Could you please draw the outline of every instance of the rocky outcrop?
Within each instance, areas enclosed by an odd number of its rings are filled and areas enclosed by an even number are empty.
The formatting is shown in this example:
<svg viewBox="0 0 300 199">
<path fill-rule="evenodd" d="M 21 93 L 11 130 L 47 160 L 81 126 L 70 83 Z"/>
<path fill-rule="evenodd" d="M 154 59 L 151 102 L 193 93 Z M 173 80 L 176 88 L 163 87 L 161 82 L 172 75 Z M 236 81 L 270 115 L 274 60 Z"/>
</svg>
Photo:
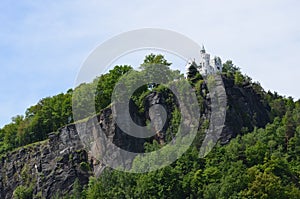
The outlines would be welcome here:
<svg viewBox="0 0 300 199">
<path fill-rule="evenodd" d="M 234 80 L 225 76 L 222 76 L 222 84 L 219 89 L 217 84 L 215 87 L 215 91 L 213 87 L 209 92 L 207 84 L 204 82 L 201 87 L 201 91 L 197 92 L 203 97 L 203 107 L 201 110 L 200 129 L 203 121 L 206 119 L 211 119 L 212 109 L 220 109 L 216 114 L 220 114 L 224 116 L 223 111 L 219 111 L 223 108 L 220 103 L 226 101 L 226 107 L 225 122 L 219 139 L 222 144 L 226 144 L 233 138 L 240 134 L 244 133 L 244 131 L 251 132 L 256 127 L 261 128 L 270 122 L 270 106 L 264 102 L 263 97 L 256 93 L 251 84 L 245 84 L 241 86 L 234 84 Z M 166 93 L 151 92 L 145 99 L 145 113 L 144 115 L 145 119 L 150 119 L 151 112 L 149 111 L 152 106 L 159 104 L 165 108 L 167 116 L 166 117 L 166 122 L 156 139 L 160 140 L 165 138 L 165 134 L 172 116 L 172 112 L 174 109 L 171 104 L 176 104 L 178 107 L 176 99 L 173 99 L 171 103 L 167 102 L 170 95 Z M 221 115 L 220 118 L 214 116 L 213 119 L 222 120 L 222 121 L 214 121 L 215 129 L 220 127 L 224 121 L 223 122 Z M 222 93 L 217 96 L 218 105 L 217 102 L 212 103 L 212 95 L 213 95 L 210 91 L 214 91 L 216 93 Z M 225 89 L 225 93 L 217 91 L 224 86 Z M 219 105 L 220 107 L 212 107 L 213 103 L 214 106 Z"/>
<path fill-rule="evenodd" d="M 60 196 L 71 192 L 76 179 L 78 179 L 82 186 L 87 184 L 88 180 L 91 175 L 100 175 L 105 165 L 103 162 L 99 161 L 99 156 L 104 156 L 112 159 L 117 156 L 122 157 L 122 154 L 114 154 L 117 152 L 111 147 L 119 147 L 124 150 L 138 153 L 144 151 L 144 139 L 136 138 L 125 133 L 118 127 L 112 115 L 113 113 L 111 108 L 106 108 L 99 114 L 84 121 L 74 124 L 68 125 L 49 135 L 49 139 L 17 149 L 1 157 L 0 168 L 0 198 L 7 199 L 12 197 L 15 190 L 20 186 L 30 189 L 35 198 L 51 198 L 56 195 Z M 130 101 L 130 114 L 137 125 L 144 125 L 145 121 L 138 111 L 137 107 Z M 105 134 L 106 143 L 102 144 L 103 140 L 98 139 L 100 131 Z M 124 167 L 129 168 L 132 161 L 124 161 Z M 90 146 L 91 137 L 96 139 L 96 145 Z M 125 122 L 129 115 L 118 115 L 118 117 L 123 117 Z"/>
<path fill-rule="evenodd" d="M 20 185 L 31 191 L 35 198 L 51 198 L 55 195 L 65 194 L 71 191 L 76 177 L 82 185 L 88 184 L 88 179 L 91 174 L 87 152 L 83 148 L 78 136 L 75 131 L 74 125 L 70 125 L 62 129 L 57 133 L 50 134 L 48 140 L 20 148 L 3 156 L 2 155 L 0 166 L 1 170 L 0 177 L 0 198 L 7 199 L 12 198 L 14 192 Z"/>
<path fill-rule="evenodd" d="M 225 126 L 223 129 L 222 135 L 221 142 L 226 143 L 232 138 L 238 136 L 236 135 L 241 134 L 245 131 L 250 132 L 256 127 L 260 128 L 265 126 L 266 124 L 270 122 L 270 106 L 264 102 L 262 96 L 255 92 L 251 84 L 245 84 L 241 86 L 235 85 L 233 80 L 225 77 L 223 77 L 223 80 L 227 96 L 227 106 Z"/>
<path fill-rule="evenodd" d="M 12 198 L 14 191 L 20 186 L 24 186 L 32 190 L 33 195 L 37 198 L 50 198 L 58 193 L 65 194 L 70 193 L 75 180 L 78 178 L 81 185 L 87 185 L 90 175 L 100 175 L 105 165 L 103 162 L 99 161 L 100 156 L 108 158 L 105 161 L 113 162 L 115 157 L 122 157 L 123 153 L 115 149 L 117 147 L 126 151 L 139 153 L 144 151 L 144 143 L 150 139 L 137 138 L 126 133 L 116 124 L 116 118 L 120 118 L 124 125 L 129 124 L 131 118 L 136 125 L 145 126 L 148 119 L 153 121 L 153 128 L 158 131 L 152 139 L 157 139 L 161 144 L 165 139 L 168 125 L 172 118 L 172 112 L 177 99 L 169 100 L 170 95 L 164 93 L 152 92 L 145 99 L 144 113 L 140 114 L 137 107 L 131 100 L 129 104 L 129 114 L 122 113 L 112 116 L 119 109 L 118 105 L 114 105 L 110 108 L 103 109 L 100 114 L 75 124 L 71 124 L 61 128 L 58 132 L 50 134 L 48 140 L 20 148 L 1 156 L 0 161 L 0 199 Z M 226 121 L 221 136 L 221 143 L 226 144 L 231 138 L 236 136 L 242 132 L 242 129 L 252 130 L 255 126 L 260 127 L 264 127 L 270 120 L 269 114 L 270 108 L 263 102 L 262 97 L 255 92 L 251 85 L 236 86 L 233 81 L 234 80 L 223 77 L 224 84 L 227 96 Z M 203 98 L 203 104 L 204 110 L 201 110 L 202 117 L 201 122 L 208 118 L 211 113 L 211 100 L 209 95 L 205 95 L 200 91 Z M 124 157 L 122 163 L 125 168 L 130 168 L 130 161 Z M 157 105 L 160 105 L 165 108 L 165 112 L 161 112 Z M 206 87 L 204 83 L 200 89 L 205 90 Z M 155 118 L 155 114 L 164 117 Z M 100 136 L 100 133 L 106 136 Z"/>
<path fill-rule="evenodd" d="M 143 126 L 145 125 L 145 120 L 138 112 L 136 105 L 131 101 L 129 104 L 130 113 L 126 114 L 125 113 L 121 113 L 113 118 L 113 109 L 118 109 L 117 105 L 113 105 L 112 108 L 107 108 L 102 110 L 100 114 L 87 120 L 86 122 L 77 123 L 76 126 L 77 132 L 81 139 L 82 143 L 84 143 L 85 147 L 89 152 L 89 157 L 93 163 L 94 175 L 99 176 L 107 164 L 112 165 L 117 165 L 122 167 L 126 169 L 130 168 L 132 161 L 133 156 L 128 158 L 124 152 L 125 151 L 127 152 L 140 153 L 144 151 L 144 147 L 145 139 L 135 137 L 127 134 L 117 125 L 116 121 L 116 117 L 119 117 L 123 123 L 129 123 L 129 120 L 133 120 L 136 125 Z"/>
<path fill-rule="evenodd" d="M 156 132 L 155 136 L 152 138 L 157 140 L 162 145 L 165 141 L 166 135 L 166 131 L 167 129 L 172 116 L 172 112 L 174 108 L 171 104 L 166 102 L 166 99 L 168 99 L 168 93 L 151 92 L 145 99 L 144 102 L 144 118 L 149 121 L 152 121 L 153 128 Z M 176 104 L 175 98 L 171 103 Z"/>
</svg>

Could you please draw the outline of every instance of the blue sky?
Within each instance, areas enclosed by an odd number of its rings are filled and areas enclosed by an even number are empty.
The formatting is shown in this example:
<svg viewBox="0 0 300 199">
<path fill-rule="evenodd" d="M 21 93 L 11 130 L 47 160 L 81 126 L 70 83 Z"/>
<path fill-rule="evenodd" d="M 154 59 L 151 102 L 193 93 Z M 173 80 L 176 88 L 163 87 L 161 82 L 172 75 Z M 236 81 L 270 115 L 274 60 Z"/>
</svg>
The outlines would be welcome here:
<svg viewBox="0 0 300 199">
<path fill-rule="evenodd" d="M 236 0 L 203 0 L 139 1 L 135 0 L 127 1 L 116 0 L 108 1 L 29 1 L 16 1 L 2 0 L 0 6 L 0 93 L 0 127 L 9 122 L 12 117 L 18 114 L 24 114 L 26 108 L 36 103 L 42 98 L 64 92 L 73 86 L 78 72 L 83 61 L 95 47 L 113 36 L 123 32 L 146 27 L 169 29 L 185 35 L 200 44 L 205 44 L 206 48 L 211 54 L 220 56 L 224 60 L 231 59 L 245 73 L 261 83 L 264 88 L 277 91 L 282 95 L 291 96 L 297 99 L 300 97 L 300 69 L 299 65 L 300 41 L 300 28 L 299 24 L 300 14 L 300 2 L 296 0 L 248 0 L 244 1 Z"/>
</svg>

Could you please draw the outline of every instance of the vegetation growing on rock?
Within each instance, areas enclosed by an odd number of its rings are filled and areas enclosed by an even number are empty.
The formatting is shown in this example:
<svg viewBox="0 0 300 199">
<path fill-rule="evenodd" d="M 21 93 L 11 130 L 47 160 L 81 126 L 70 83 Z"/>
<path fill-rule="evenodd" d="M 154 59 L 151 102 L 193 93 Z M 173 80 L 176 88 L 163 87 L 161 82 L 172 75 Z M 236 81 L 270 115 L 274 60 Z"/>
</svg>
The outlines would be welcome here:
<svg viewBox="0 0 300 199">
<path fill-rule="evenodd" d="M 188 73 L 188 78 L 195 91 L 201 111 L 201 118 L 199 132 L 193 144 L 183 156 L 169 166 L 156 171 L 144 174 L 133 174 L 105 169 L 98 179 L 90 175 L 94 165 L 88 160 L 87 153 L 79 143 L 74 124 L 68 124 L 73 122 L 72 107 L 72 96 L 77 92 L 84 103 L 84 96 L 95 95 L 96 105 L 95 109 L 100 113 L 94 117 L 92 110 L 83 110 L 81 118 L 91 117 L 80 122 L 88 126 L 90 119 L 102 116 L 111 122 L 110 98 L 114 87 L 120 78 L 127 72 L 133 70 L 130 66 L 117 66 L 107 74 L 103 74 L 90 84 L 83 84 L 74 90 L 70 90 L 66 93 L 42 99 L 35 105 L 27 109 L 25 116 L 17 116 L 13 118 L 11 123 L 0 129 L 0 155 L 1 159 L 0 188 L 1 197 L 30 198 L 54 197 L 61 198 L 208 198 L 300 198 L 300 101 L 295 101 L 291 98 L 282 97 L 276 93 L 264 91 L 258 82 L 252 82 L 251 78 L 243 74 L 230 60 L 223 64 L 222 76 L 227 96 L 227 117 L 220 141 L 213 151 L 204 158 L 199 158 L 199 148 L 209 121 L 207 119 L 210 109 L 209 91 L 203 78 L 192 66 Z M 149 122 L 147 111 L 155 99 L 166 107 L 168 113 L 167 128 L 162 129 L 164 142 L 155 137 L 130 146 L 132 150 L 152 151 L 162 147 L 166 143 L 171 141 L 180 121 L 180 114 L 173 93 L 164 86 L 157 84 L 151 84 L 140 88 L 132 97 L 132 101 L 142 124 Z M 145 70 L 153 64 L 165 64 L 165 69 L 169 70 L 170 63 L 166 61 L 162 55 L 155 55 L 151 54 L 145 58 L 141 68 Z M 113 137 L 121 139 L 120 143 L 126 146 L 132 141 L 120 132 L 110 132 Z M 137 158 L 132 167 L 142 166 L 146 163 Z M 172 77 L 178 79 L 183 77 L 176 71 L 172 71 Z M 96 92 L 91 94 L 89 88 L 96 88 Z M 56 189 L 56 193 L 50 192 Z M 76 147 L 72 148 L 74 142 Z"/>
</svg>

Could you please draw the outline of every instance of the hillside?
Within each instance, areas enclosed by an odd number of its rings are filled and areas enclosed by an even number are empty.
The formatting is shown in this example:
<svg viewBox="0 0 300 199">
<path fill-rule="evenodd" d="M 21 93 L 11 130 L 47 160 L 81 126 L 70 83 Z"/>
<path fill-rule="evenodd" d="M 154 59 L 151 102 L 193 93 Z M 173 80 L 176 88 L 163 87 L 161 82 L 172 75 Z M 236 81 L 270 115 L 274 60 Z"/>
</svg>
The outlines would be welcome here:
<svg viewBox="0 0 300 199">
<path fill-rule="evenodd" d="M 135 152 L 148 152 L 161 148 L 167 143 L 171 142 L 173 134 L 177 130 L 180 117 L 177 112 L 178 108 L 177 100 L 169 89 L 160 85 L 152 85 L 152 89 L 144 87 L 135 92 L 131 99 L 129 108 L 132 117 L 136 124 L 143 126 L 149 122 L 152 106 L 159 104 L 165 108 L 167 113 L 166 124 L 155 136 L 145 139 L 139 139 L 128 135 L 119 128 L 112 116 L 112 111 L 115 107 L 110 104 L 110 97 L 115 85 L 123 74 L 132 69 L 128 66 L 117 66 L 107 74 L 101 76 L 91 84 L 83 84 L 74 90 L 70 90 L 66 93 L 43 99 L 36 105 L 29 108 L 24 116 L 16 116 L 12 122 L 0 130 L 0 166 L 1 170 L 0 179 L 0 198 L 63 198 L 220 198 L 300 198 L 300 163 L 299 159 L 300 151 L 300 101 L 294 102 L 292 98 L 281 97 L 277 93 L 265 92 L 258 83 L 252 82 L 251 78 L 241 74 L 238 68 L 229 61 L 223 65 L 222 77 L 227 97 L 226 118 L 221 137 L 216 147 L 204 158 L 199 157 L 199 149 L 204 138 L 209 122 L 208 118 L 211 113 L 211 102 L 207 82 L 191 67 L 189 71 L 188 79 L 196 93 L 201 112 L 197 137 L 184 155 L 172 164 L 159 170 L 143 174 L 127 173 L 108 169 L 96 156 L 111 153 L 106 146 L 99 145 L 96 149 L 90 150 L 84 147 L 85 141 L 80 139 L 78 132 L 86 132 L 87 136 L 98 133 L 96 129 L 101 128 L 109 140 L 120 148 Z M 73 123 L 72 108 L 72 96 L 88 97 L 89 87 L 96 87 L 96 105 L 97 115 L 93 115 L 90 110 L 83 109 L 80 121 Z M 133 167 L 142 167 L 148 164 L 137 157 L 132 164 L 124 161 L 124 166 L 129 169 Z M 166 65 L 170 65 L 162 56 L 157 55 L 155 60 Z M 151 59 L 152 55 L 145 58 L 144 64 Z M 172 73 L 178 79 L 176 71 Z M 109 154 L 113 158 L 118 154 Z"/>
</svg>

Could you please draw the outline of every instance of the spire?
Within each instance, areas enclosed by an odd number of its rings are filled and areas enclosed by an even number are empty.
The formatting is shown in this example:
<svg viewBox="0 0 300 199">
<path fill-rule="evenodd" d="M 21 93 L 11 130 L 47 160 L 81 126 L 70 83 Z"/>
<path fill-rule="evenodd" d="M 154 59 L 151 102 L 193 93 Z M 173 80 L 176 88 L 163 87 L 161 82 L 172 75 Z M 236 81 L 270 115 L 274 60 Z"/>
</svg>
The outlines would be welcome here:
<svg viewBox="0 0 300 199">
<path fill-rule="evenodd" d="M 202 53 L 206 53 L 203 43 L 202 45 L 202 49 L 199 51 Z"/>
</svg>

